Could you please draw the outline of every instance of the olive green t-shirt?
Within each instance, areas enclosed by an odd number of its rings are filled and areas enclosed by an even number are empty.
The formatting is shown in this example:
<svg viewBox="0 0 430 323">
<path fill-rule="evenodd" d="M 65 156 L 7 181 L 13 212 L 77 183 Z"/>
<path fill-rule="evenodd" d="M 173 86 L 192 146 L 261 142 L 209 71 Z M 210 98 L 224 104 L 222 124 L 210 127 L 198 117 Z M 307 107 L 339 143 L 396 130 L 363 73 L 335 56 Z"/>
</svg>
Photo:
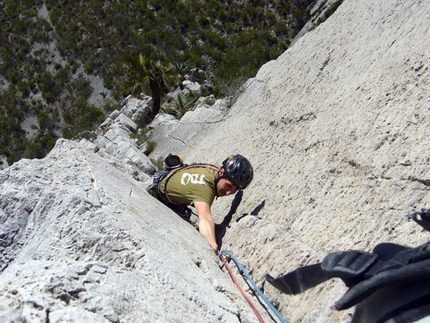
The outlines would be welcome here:
<svg viewBox="0 0 430 323">
<path fill-rule="evenodd" d="M 196 202 L 206 202 L 211 206 L 215 197 L 215 181 L 218 171 L 217 166 L 199 165 L 193 165 L 174 171 L 173 175 L 167 177 L 160 182 L 159 187 L 161 194 L 165 192 L 172 201 L 184 205 L 190 205 Z M 166 191 L 165 189 L 166 179 L 167 181 Z"/>
</svg>

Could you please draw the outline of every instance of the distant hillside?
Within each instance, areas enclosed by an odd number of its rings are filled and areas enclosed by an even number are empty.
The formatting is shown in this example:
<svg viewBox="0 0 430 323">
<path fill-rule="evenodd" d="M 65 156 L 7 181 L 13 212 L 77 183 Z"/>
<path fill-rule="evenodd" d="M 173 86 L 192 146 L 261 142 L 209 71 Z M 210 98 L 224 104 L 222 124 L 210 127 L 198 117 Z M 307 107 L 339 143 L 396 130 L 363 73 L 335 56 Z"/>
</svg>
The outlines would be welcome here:
<svg viewBox="0 0 430 323">
<path fill-rule="evenodd" d="M 94 0 L 85 2 L 49 0 L 23 1 L 7 0 L 2 2 L 0 47 L 0 155 L 5 155 L 9 164 L 23 158 L 42 158 L 52 148 L 58 137 L 71 138 L 98 124 L 123 96 L 127 78 L 124 66 L 124 55 L 143 55 L 173 64 L 178 69 L 178 73 L 185 73 L 194 68 L 202 69 L 211 85 L 203 95 L 213 94 L 218 97 L 232 93 L 243 80 L 253 76 L 262 64 L 277 57 L 286 50 L 291 41 L 309 18 L 308 7 L 312 0 L 220 1 L 179 1 L 147 0 L 128 2 L 104 1 Z"/>
</svg>

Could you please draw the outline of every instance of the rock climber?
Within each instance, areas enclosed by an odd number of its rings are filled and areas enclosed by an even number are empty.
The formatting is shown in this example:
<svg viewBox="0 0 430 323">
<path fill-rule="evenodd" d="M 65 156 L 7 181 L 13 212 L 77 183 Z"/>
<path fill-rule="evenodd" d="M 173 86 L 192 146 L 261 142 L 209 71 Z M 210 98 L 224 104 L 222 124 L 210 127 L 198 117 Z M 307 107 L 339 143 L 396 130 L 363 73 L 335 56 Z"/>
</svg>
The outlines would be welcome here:
<svg viewBox="0 0 430 323">
<path fill-rule="evenodd" d="M 197 213 L 199 230 L 202 235 L 209 243 L 214 252 L 218 253 L 218 244 L 216 240 L 215 225 L 211 211 L 211 207 L 215 198 L 234 194 L 238 191 L 246 188 L 251 182 L 253 178 L 253 169 L 251 164 L 246 158 L 239 154 L 230 156 L 224 160 L 221 166 L 209 164 L 199 163 L 188 165 L 182 165 L 182 158 L 178 155 L 170 155 L 166 157 L 165 163 L 168 164 L 168 168 L 154 175 L 154 182 L 148 190 L 151 194 L 184 218 L 189 218 L 191 215 L 187 206 L 193 206 Z"/>
</svg>

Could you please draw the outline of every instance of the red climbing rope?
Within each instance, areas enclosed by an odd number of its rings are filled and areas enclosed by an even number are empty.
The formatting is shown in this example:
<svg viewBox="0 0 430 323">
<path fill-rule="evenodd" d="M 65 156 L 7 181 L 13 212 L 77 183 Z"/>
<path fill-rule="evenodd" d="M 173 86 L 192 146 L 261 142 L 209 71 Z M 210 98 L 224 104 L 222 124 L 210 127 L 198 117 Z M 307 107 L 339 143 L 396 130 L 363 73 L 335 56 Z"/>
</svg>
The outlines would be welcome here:
<svg viewBox="0 0 430 323">
<path fill-rule="evenodd" d="M 223 255 L 220 255 L 220 258 L 223 263 L 225 267 L 229 273 L 234 283 L 246 300 L 252 309 L 259 320 L 259 322 L 265 323 L 264 322 L 264 321 L 257 309 L 248 296 L 243 290 L 237 281 L 232 271 L 228 265 Z"/>
</svg>

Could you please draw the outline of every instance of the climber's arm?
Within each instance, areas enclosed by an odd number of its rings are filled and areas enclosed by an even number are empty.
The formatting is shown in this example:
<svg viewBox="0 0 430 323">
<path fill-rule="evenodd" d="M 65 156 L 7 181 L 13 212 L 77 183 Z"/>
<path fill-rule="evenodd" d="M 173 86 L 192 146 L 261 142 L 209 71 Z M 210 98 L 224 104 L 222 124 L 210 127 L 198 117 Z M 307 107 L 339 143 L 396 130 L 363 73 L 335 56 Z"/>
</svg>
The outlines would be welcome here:
<svg viewBox="0 0 430 323">
<path fill-rule="evenodd" d="M 194 206 L 197 212 L 199 219 L 199 230 L 202 235 L 210 244 L 212 249 L 217 253 L 218 251 L 218 246 L 216 242 L 215 231 L 215 224 L 212 217 L 211 212 L 210 205 L 205 202 L 194 202 Z"/>
</svg>

